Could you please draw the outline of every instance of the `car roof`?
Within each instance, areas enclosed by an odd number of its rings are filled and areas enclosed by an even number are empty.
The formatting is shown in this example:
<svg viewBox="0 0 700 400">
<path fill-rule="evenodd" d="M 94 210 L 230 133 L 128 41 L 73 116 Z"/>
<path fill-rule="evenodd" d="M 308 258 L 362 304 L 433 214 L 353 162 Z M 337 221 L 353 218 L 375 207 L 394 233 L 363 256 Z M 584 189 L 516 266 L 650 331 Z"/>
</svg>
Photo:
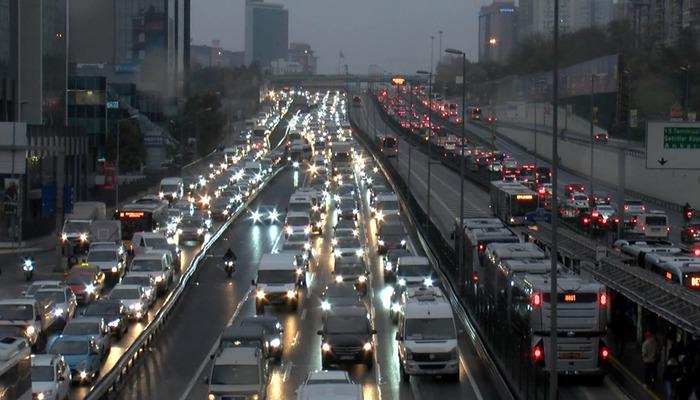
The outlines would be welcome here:
<svg viewBox="0 0 700 400">
<path fill-rule="evenodd" d="M 249 347 L 233 347 L 231 348 L 224 348 L 214 360 L 214 365 L 258 365 L 258 349 Z"/>
<path fill-rule="evenodd" d="M 264 333 L 264 328 L 258 325 L 250 325 L 246 326 L 236 325 L 228 325 L 223 331 L 221 337 L 222 340 L 227 340 L 231 338 L 238 338 L 242 337 L 253 338 L 261 338 Z"/>
<path fill-rule="evenodd" d="M 367 310 L 364 306 L 348 305 L 344 305 L 342 306 L 338 306 L 333 308 L 332 313 L 329 314 L 329 316 L 336 317 L 367 317 Z"/>
<path fill-rule="evenodd" d="M 19 304 L 28 305 L 33 305 L 37 303 L 37 301 L 33 298 L 15 298 L 11 299 L 0 299 L 0 304 L 5 305 Z"/>
<path fill-rule="evenodd" d="M 62 356 L 54 354 L 31 354 L 31 362 L 32 366 L 52 366 Z"/>
<path fill-rule="evenodd" d="M 66 324 L 88 323 L 99 323 L 103 321 L 103 317 L 89 316 L 79 316 L 67 322 Z"/>
<path fill-rule="evenodd" d="M 140 285 L 130 284 L 118 284 L 113 287 L 112 292 L 115 290 L 120 289 L 135 289 L 140 290 L 141 288 L 141 286 Z"/>
</svg>

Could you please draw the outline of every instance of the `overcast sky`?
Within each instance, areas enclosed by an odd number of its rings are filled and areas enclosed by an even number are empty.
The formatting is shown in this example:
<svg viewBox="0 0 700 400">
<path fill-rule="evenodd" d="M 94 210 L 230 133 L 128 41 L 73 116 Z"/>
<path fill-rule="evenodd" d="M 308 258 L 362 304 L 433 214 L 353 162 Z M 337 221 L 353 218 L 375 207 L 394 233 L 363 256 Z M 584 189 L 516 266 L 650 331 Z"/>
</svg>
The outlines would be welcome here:
<svg viewBox="0 0 700 400">
<path fill-rule="evenodd" d="M 478 10 L 480 6 L 492 2 L 488 0 L 276 0 L 271 2 L 284 4 L 289 11 L 289 41 L 302 41 L 310 44 L 319 58 L 319 73 L 333 73 L 337 72 L 339 52 L 342 51 L 351 73 L 367 73 L 369 64 L 376 64 L 389 71 L 399 73 L 413 73 L 417 69 L 429 69 L 430 53 L 430 36 L 435 35 L 434 55 L 436 61 L 439 46 L 438 31 L 443 30 L 443 49 L 449 47 L 464 48 L 474 61 L 477 57 Z M 219 39 L 226 50 L 244 51 L 244 0 L 192 0 L 192 30 L 193 44 L 210 44 L 212 39 Z"/>
</svg>

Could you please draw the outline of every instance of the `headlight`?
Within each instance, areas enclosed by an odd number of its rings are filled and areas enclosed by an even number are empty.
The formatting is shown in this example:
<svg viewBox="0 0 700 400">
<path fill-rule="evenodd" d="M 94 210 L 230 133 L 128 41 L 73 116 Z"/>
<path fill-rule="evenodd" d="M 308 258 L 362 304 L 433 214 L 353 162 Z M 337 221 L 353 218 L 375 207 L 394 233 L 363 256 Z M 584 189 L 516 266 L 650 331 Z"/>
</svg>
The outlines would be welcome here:
<svg viewBox="0 0 700 400">
<path fill-rule="evenodd" d="M 358 212 L 358 209 L 353 209 L 353 214 L 358 214 L 359 210 Z"/>
<path fill-rule="evenodd" d="M 322 350 L 325 352 L 329 352 L 331 350 L 331 346 L 327 343 L 323 343 L 322 346 Z"/>
<path fill-rule="evenodd" d="M 375 215 L 377 220 L 383 220 L 383 215 L 382 211 L 377 211 Z"/>
<path fill-rule="evenodd" d="M 296 270 L 296 274 L 298 275 L 302 275 L 303 273 L 303 269 L 301 268 L 297 268 Z"/>
<path fill-rule="evenodd" d="M 361 275 L 358 277 L 358 281 L 361 283 L 365 283 L 367 281 L 367 277 L 365 275 Z"/>
<path fill-rule="evenodd" d="M 182 229 L 178 228 L 176 231 L 177 234 L 182 234 L 183 230 L 182 232 Z"/>
<path fill-rule="evenodd" d="M 224 209 L 226 210 L 223 210 L 222 214 L 224 215 L 228 215 L 229 213 L 228 209 Z"/>
<path fill-rule="evenodd" d="M 257 290 L 256 295 L 257 298 L 259 299 L 263 299 L 265 297 L 265 293 L 264 290 Z"/>
<path fill-rule="evenodd" d="M 335 257 L 340 257 L 342 254 L 343 253 L 339 250 L 334 250 L 334 253 Z"/>
<path fill-rule="evenodd" d="M 304 233 L 307 234 L 309 234 L 311 231 L 311 226 L 306 226 L 304 229 Z"/>
<path fill-rule="evenodd" d="M 119 318 L 108 323 L 108 326 L 114 328 L 118 327 L 120 322 Z"/>
<path fill-rule="evenodd" d="M 89 284 L 85 286 L 85 292 L 89 294 L 93 294 L 95 291 L 95 286 L 90 284 Z"/>
<path fill-rule="evenodd" d="M 291 299 L 295 297 L 296 295 L 296 291 L 294 290 L 288 290 L 286 294 L 287 294 L 287 297 Z"/>
<path fill-rule="evenodd" d="M 404 239 L 402 239 L 400 243 L 402 245 L 400 246 L 405 246 L 406 244 L 406 240 Z"/>
<path fill-rule="evenodd" d="M 160 196 L 158 197 L 162 199 L 164 198 L 164 194 L 163 192 L 159 192 L 158 196 Z"/>
<path fill-rule="evenodd" d="M 132 310 L 137 311 L 141 311 L 142 307 L 140 303 L 134 303 L 136 304 L 132 304 L 128 307 Z"/>
<path fill-rule="evenodd" d="M 61 240 L 63 241 L 67 241 L 68 237 L 66 233 L 62 233 L 61 236 Z"/>
<path fill-rule="evenodd" d="M 343 278 L 342 275 L 336 275 L 335 280 L 337 283 L 341 283 L 343 282 Z"/>
<path fill-rule="evenodd" d="M 384 240 L 378 240 L 378 245 L 380 246 L 384 246 L 385 244 Z"/>
<path fill-rule="evenodd" d="M 199 235 L 203 234 L 204 230 L 203 228 L 199 228 L 198 227 L 197 232 Z"/>
<path fill-rule="evenodd" d="M 321 306 L 322 310 L 327 311 L 331 309 L 331 305 L 328 301 L 324 300 L 321 302 Z"/>
<path fill-rule="evenodd" d="M 160 275 L 156 277 L 155 278 L 155 282 L 158 283 L 162 282 L 163 281 L 163 277 L 164 276 Z"/>
<path fill-rule="evenodd" d="M 400 278 L 398 281 L 399 286 L 405 286 L 406 284 L 406 280 L 404 278 Z"/>
<path fill-rule="evenodd" d="M 114 265 L 111 269 L 112 274 L 113 273 L 116 273 L 118 270 L 119 269 L 115 266 Z"/>
<path fill-rule="evenodd" d="M 83 242 L 87 241 L 88 235 L 85 233 L 81 233 L 80 236 L 80 241 Z"/>
<path fill-rule="evenodd" d="M 85 371 L 80 371 L 79 374 L 79 376 L 81 380 L 85 380 L 87 377 L 87 372 Z"/>
<path fill-rule="evenodd" d="M 359 257 L 363 256 L 364 252 L 364 250 L 362 249 L 357 249 L 359 250 L 355 250 L 357 251 L 355 252 L 358 257 Z"/>
<path fill-rule="evenodd" d="M 287 226 L 285 229 L 286 234 L 291 235 L 293 232 L 293 228 L 291 226 Z"/>
<path fill-rule="evenodd" d="M 307 242 L 308 243 L 304 243 L 304 250 L 308 250 L 306 251 L 310 250 L 311 246 L 311 244 Z"/>
<path fill-rule="evenodd" d="M 61 317 L 64 313 L 64 309 L 59 307 L 59 308 L 54 309 L 53 313 L 55 317 Z"/>
<path fill-rule="evenodd" d="M 332 239 L 332 244 L 333 246 L 337 245 L 337 239 L 335 238 Z"/>
<path fill-rule="evenodd" d="M 431 287 L 433 284 L 433 279 L 429 277 L 426 277 L 423 282 L 424 286 L 429 287 Z"/>
<path fill-rule="evenodd" d="M 370 342 L 366 342 L 363 346 L 363 350 L 368 351 L 372 350 L 372 344 Z"/>
<path fill-rule="evenodd" d="M 293 163 L 293 167 L 296 168 L 300 167 L 299 166 L 299 162 L 298 161 L 294 161 Z"/>
<path fill-rule="evenodd" d="M 25 333 L 27 336 L 31 336 L 35 334 L 36 332 L 36 330 L 34 326 L 32 325 L 28 325 L 25 329 Z"/>
<path fill-rule="evenodd" d="M 281 344 L 281 340 L 279 338 L 275 338 L 270 341 L 270 346 L 275 347 L 273 348 L 278 348 Z"/>
</svg>

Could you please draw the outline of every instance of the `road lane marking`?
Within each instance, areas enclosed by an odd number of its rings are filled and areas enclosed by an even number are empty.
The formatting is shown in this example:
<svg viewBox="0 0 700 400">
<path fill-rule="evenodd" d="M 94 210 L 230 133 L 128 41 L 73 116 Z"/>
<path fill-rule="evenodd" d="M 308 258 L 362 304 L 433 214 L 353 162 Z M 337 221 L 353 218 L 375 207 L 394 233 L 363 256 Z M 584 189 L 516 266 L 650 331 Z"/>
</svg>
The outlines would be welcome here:
<svg viewBox="0 0 700 400">
<path fill-rule="evenodd" d="M 472 373 L 460 351 L 460 356 L 459 358 L 466 375 L 474 392 L 474 393 L 478 400 L 483 400 L 482 394 L 472 374 Z"/>
<path fill-rule="evenodd" d="M 291 360 L 290 362 L 289 362 L 285 364 L 283 376 L 282 381 L 286 383 L 289 378 L 289 377 L 293 363 Z"/>
<path fill-rule="evenodd" d="M 204 369 L 211 360 L 210 357 L 216 351 L 220 337 L 220 335 L 214 342 L 210 351 L 206 353 L 205 357 L 201 364 L 198 368 L 196 373 L 193 377 L 188 383 L 185 390 L 179 400 L 186 400 L 200 377 Z M 247 302 L 253 290 L 251 286 L 248 290 L 245 295 L 238 304 L 232 316 L 227 325 L 230 325 L 237 317 L 241 310 L 243 305 Z"/>
<path fill-rule="evenodd" d="M 302 319 L 302 321 L 306 319 L 307 314 L 307 310 L 308 309 L 304 308 L 301 314 L 300 319 L 301 321 Z"/>
</svg>

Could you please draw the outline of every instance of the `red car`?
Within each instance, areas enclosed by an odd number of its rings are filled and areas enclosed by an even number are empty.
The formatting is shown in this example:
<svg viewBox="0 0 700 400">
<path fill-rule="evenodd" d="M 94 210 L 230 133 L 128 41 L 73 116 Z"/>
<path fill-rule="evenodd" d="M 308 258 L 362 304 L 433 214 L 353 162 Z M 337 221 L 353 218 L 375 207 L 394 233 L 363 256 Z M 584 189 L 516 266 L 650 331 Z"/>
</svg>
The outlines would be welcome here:
<svg viewBox="0 0 700 400">
<path fill-rule="evenodd" d="M 76 297 L 78 304 L 87 304 L 99 299 L 105 285 L 105 274 L 96 267 L 83 265 L 72 268 L 66 275 L 64 281 L 66 285 L 70 287 Z"/>
</svg>

